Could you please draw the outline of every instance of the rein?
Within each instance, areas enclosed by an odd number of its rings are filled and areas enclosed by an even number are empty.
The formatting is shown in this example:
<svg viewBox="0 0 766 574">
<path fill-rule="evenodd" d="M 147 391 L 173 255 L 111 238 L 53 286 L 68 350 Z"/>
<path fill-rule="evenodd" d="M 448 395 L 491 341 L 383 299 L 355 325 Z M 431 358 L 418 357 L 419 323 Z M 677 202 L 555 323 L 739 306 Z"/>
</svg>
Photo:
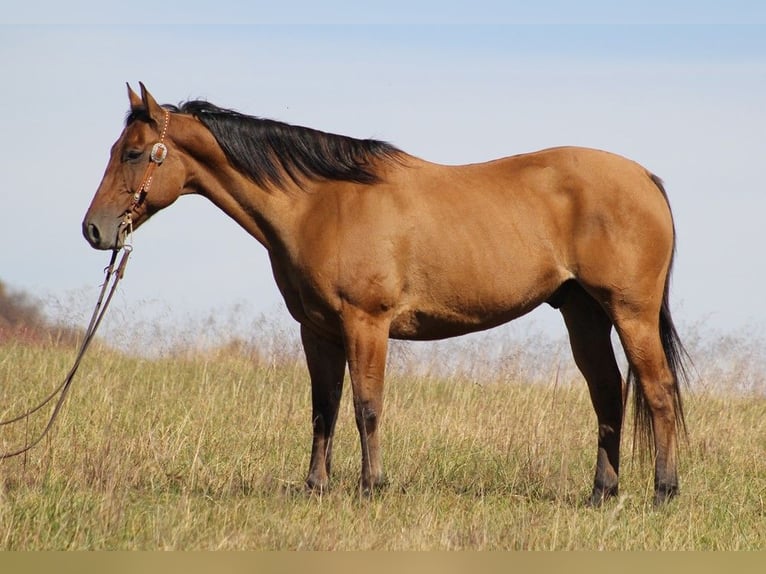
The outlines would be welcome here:
<svg viewBox="0 0 766 574">
<path fill-rule="evenodd" d="M 0 426 L 6 426 L 24 420 L 47 405 L 58 395 L 56 402 L 47 424 L 38 437 L 23 447 L 13 451 L 0 453 L 0 461 L 25 453 L 39 443 L 51 429 L 59 413 L 73 381 L 80 364 L 105 314 L 115 292 L 119 281 L 123 278 L 128 259 L 132 250 L 132 246 L 128 244 L 123 247 L 124 252 L 118 265 L 114 267 L 120 250 L 116 248 L 112 253 L 109 265 L 105 269 L 106 277 L 101 289 L 99 296 L 84 337 L 72 367 L 62 382 L 43 400 L 39 404 L 20 415 L 0 422 Z"/>
<path fill-rule="evenodd" d="M 0 460 L 11 458 L 27 452 L 39 443 L 49 432 L 58 416 L 82 360 L 91 343 L 116 290 L 119 281 L 123 278 L 128 259 L 132 251 L 131 237 L 133 229 L 132 214 L 140 207 L 149 191 L 155 170 L 167 158 L 168 150 L 164 142 L 169 122 L 169 112 L 165 110 L 164 124 L 158 141 L 152 147 L 150 154 L 150 161 L 145 171 L 140 185 L 134 194 L 132 203 L 123 216 L 118 235 L 124 231 L 129 240 L 124 245 L 113 250 L 109 264 L 105 269 L 106 276 L 88 326 L 72 367 L 62 382 L 45 398 L 38 404 L 19 415 L 12 418 L 0 421 L 0 427 L 10 425 L 26 419 L 56 399 L 48 422 L 39 435 L 30 443 L 14 451 L 0 453 Z M 124 250 L 119 264 L 115 267 L 120 250 Z"/>
</svg>

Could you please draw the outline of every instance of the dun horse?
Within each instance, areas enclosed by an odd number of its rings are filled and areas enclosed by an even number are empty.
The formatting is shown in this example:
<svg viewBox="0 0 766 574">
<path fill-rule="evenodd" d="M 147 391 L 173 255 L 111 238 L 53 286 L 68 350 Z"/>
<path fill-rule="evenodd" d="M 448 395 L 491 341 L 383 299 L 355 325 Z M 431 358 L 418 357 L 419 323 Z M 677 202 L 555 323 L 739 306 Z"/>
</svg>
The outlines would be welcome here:
<svg viewBox="0 0 766 574">
<path fill-rule="evenodd" d="M 112 148 L 106 172 L 82 224 L 84 236 L 95 249 L 119 249 L 128 233 L 184 194 L 204 195 L 267 248 L 275 279 L 291 315 L 299 324 L 311 382 L 313 439 L 306 486 L 320 492 L 329 486 L 333 435 L 348 364 L 356 422 L 361 440 L 361 488 L 368 493 L 384 481 L 380 441 L 387 339 L 435 340 L 489 328 L 519 317 L 545 302 L 562 311 L 576 363 L 586 379 L 598 422 L 595 476 L 590 503 L 597 505 L 618 493 L 619 451 L 624 408 L 621 376 L 611 344 L 610 331 L 615 327 L 629 363 L 629 381 L 635 381 L 636 417 L 643 436 L 653 443 L 655 468 L 654 499 L 658 504 L 678 493 L 677 440 L 684 427 L 679 387 L 683 353 L 668 307 L 668 286 L 674 251 L 674 224 L 662 181 L 643 167 L 615 154 L 567 146 L 473 165 L 445 166 L 424 161 L 381 141 L 355 139 L 249 116 L 198 100 L 176 106 L 160 106 L 141 83 L 140 96 L 128 86 L 130 109 L 124 130 Z"/>
</svg>

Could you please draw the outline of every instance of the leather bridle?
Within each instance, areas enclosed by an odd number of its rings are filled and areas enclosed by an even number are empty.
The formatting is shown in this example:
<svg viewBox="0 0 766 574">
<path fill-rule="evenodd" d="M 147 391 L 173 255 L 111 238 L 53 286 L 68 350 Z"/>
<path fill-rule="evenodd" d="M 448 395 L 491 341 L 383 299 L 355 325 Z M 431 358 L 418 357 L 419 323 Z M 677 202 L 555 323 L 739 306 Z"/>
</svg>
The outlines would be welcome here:
<svg viewBox="0 0 766 574">
<path fill-rule="evenodd" d="M 143 203 L 151 187 L 155 170 L 163 163 L 166 158 L 168 153 L 168 149 L 164 142 L 168 129 L 170 114 L 168 110 L 164 110 L 164 121 L 159 140 L 152 147 L 150 154 L 150 161 L 146 168 L 142 178 L 141 183 L 133 195 L 132 203 L 123 216 L 122 226 L 127 228 L 128 232 L 132 232 L 132 216 Z"/>
</svg>

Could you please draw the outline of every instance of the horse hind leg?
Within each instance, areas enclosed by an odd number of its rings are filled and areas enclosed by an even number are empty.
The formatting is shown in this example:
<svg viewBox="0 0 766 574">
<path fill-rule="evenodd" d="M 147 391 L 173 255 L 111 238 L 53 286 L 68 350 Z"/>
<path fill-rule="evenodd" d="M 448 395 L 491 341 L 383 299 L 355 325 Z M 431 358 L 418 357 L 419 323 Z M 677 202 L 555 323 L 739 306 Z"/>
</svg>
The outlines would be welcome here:
<svg viewBox="0 0 766 574">
<path fill-rule="evenodd" d="M 607 499 L 618 494 L 618 482 L 621 430 L 623 417 L 622 378 L 615 357 L 611 341 L 612 322 L 600 304 L 575 282 L 565 292 L 560 308 L 569 333 L 570 343 L 575 362 L 586 380 L 598 423 L 598 446 L 593 490 L 587 504 L 598 507 Z"/>
<path fill-rule="evenodd" d="M 680 348 L 667 308 L 663 306 L 662 310 L 646 310 L 637 312 L 635 307 L 628 309 L 626 313 L 616 312 L 615 323 L 633 375 L 636 381 L 635 398 L 636 438 L 646 437 L 645 446 L 649 446 L 650 439 L 653 438 L 655 459 L 654 502 L 658 506 L 678 494 L 679 488 L 677 468 L 677 442 L 678 430 L 684 428 L 683 415 L 677 376 L 675 348 Z"/>
</svg>

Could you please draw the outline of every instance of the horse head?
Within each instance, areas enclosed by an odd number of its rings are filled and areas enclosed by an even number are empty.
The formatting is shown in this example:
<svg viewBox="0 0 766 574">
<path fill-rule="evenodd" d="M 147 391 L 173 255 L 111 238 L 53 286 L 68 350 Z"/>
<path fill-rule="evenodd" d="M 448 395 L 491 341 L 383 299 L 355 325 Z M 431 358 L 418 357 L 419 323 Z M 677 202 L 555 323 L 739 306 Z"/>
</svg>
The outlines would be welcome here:
<svg viewBox="0 0 766 574">
<path fill-rule="evenodd" d="M 108 164 L 101 182 L 82 223 L 83 235 L 95 249 L 116 249 L 122 246 L 128 233 L 138 227 L 155 213 L 174 202 L 182 193 L 186 183 L 186 176 L 180 152 L 175 148 L 168 131 L 171 112 L 158 104 L 142 83 L 140 97 L 128 86 L 130 109 L 124 130 L 112 147 Z"/>
</svg>

